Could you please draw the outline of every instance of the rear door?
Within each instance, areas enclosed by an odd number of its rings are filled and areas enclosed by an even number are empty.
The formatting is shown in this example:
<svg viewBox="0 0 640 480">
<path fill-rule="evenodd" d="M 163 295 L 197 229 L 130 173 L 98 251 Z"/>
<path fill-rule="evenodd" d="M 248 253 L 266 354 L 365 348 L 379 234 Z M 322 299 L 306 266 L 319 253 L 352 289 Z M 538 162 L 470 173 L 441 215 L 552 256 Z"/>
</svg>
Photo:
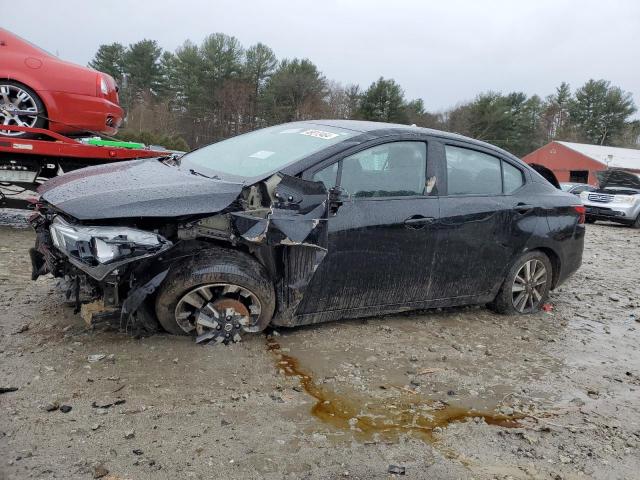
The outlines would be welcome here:
<svg viewBox="0 0 640 480">
<path fill-rule="evenodd" d="M 439 215 L 438 199 L 427 186 L 429 175 L 428 168 L 427 141 L 388 141 L 366 148 L 336 161 L 326 163 L 315 171 L 309 173 L 310 178 L 323 181 L 328 189 L 337 184 L 348 194 L 335 214 L 329 218 L 329 237 L 327 254 L 314 275 L 298 310 L 299 314 L 332 310 L 355 309 L 375 306 L 392 305 L 423 301 L 429 297 L 431 288 L 431 272 L 437 241 L 437 232 L 434 226 Z"/>
<path fill-rule="evenodd" d="M 491 151 L 460 142 L 440 143 L 439 154 L 443 156 L 446 167 L 446 176 L 440 198 L 440 212 L 438 253 L 433 270 L 433 281 L 432 298 L 446 298 L 469 297 L 487 294 L 499 285 L 513 259 L 524 247 L 531 235 L 537 218 L 534 207 L 518 195 L 526 181 L 525 171 L 514 162 L 510 162 Z"/>
</svg>

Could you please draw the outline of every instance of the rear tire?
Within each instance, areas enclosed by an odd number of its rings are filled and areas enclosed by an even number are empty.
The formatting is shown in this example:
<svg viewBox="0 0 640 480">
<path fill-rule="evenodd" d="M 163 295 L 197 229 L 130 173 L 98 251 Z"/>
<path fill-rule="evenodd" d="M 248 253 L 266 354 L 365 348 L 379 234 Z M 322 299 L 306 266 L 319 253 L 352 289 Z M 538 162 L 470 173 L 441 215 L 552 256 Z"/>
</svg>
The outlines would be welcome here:
<svg viewBox="0 0 640 480">
<path fill-rule="evenodd" d="M 549 258 L 543 253 L 539 251 L 531 251 L 520 256 L 511 267 L 498 293 L 491 306 L 498 312 L 504 314 L 529 314 L 537 312 L 547 300 L 553 277 L 553 269 Z"/>
<path fill-rule="evenodd" d="M 631 225 L 631 227 L 636 229 L 640 229 L 640 213 L 639 213 L 635 220 Z"/>
<path fill-rule="evenodd" d="M 210 332 L 212 340 L 227 342 L 223 337 L 222 341 L 213 334 L 211 324 L 221 323 L 223 333 L 227 325 L 225 318 L 231 322 L 229 342 L 241 330 L 245 332 L 257 332 L 263 330 L 270 322 L 275 309 L 275 294 L 273 284 L 270 280 L 264 267 L 249 255 L 235 250 L 220 248 L 215 248 L 175 264 L 160 287 L 156 300 L 155 308 L 159 322 L 167 332 L 178 335 L 197 335 L 202 338 L 203 333 Z"/>
<path fill-rule="evenodd" d="M 45 128 L 47 125 L 45 105 L 38 95 L 30 88 L 18 82 L 7 80 L 0 80 L 0 136 L 6 136 L 14 138 L 33 138 L 39 136 L 33 133 L 2 130 L 2 125 L 23 126 L 34 128 Z M 19 115 L 12 113 L 14 109 L 34 111 L 35 115 L 29 115 L 27 114 Z"/>
</svg>

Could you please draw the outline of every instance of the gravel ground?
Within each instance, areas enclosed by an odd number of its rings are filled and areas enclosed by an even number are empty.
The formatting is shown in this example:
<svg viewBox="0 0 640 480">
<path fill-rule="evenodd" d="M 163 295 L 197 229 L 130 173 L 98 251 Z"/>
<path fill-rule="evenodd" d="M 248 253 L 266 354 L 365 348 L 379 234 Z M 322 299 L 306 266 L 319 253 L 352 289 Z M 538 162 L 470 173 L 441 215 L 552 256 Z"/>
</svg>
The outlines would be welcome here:
<svg viewBox="0 0 640 480">
<path fill-rule="evenodd" d="M 588 225 L 584 263 L 579 272 L 551 296 L 552 311 L 524 317 L 499 316 L 479 307 L 333 323 L 257 335 L 231 347 L 195 345 L 190 339 L 165 335 L 137 338 L 108 327 L 91 330 L 73 312 L 51 278 L 31 282 L 27 251 L 34 241 L 29 229 L 0 227 L 0 387 L 16 387 L 17 391 L 0 394 L 0 478 L 124 479 L 231 478 L 254 479 L 371 479 L 399 477 L 411 479 L 456 478 L 494 479 L 529 478 L 640 478 L 640 357 L 638 346 L 640 322 L 640 231 L 613 225 Z"/>
</svg>

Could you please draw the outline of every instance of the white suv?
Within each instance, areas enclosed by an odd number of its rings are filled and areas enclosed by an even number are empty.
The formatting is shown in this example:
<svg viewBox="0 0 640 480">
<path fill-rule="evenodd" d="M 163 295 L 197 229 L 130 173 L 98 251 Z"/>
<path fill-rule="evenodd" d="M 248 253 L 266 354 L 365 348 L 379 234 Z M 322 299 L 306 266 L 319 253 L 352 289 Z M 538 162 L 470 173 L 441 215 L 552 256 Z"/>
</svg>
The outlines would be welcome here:
<svg viewBox="0 0 640 480">
<path fill-rule="evenodd" d="M 613 169 L 596 172 L 599 182 L 599 189 L 592 191 L 584 191 L 579 195 L 586 208 L 586 223 L 593 223 L 597 220 L 607 220 L 629 225 L 636 228 L 640 228 L 640 174 L 633 173 L 622 170 Z"/>
</svg>

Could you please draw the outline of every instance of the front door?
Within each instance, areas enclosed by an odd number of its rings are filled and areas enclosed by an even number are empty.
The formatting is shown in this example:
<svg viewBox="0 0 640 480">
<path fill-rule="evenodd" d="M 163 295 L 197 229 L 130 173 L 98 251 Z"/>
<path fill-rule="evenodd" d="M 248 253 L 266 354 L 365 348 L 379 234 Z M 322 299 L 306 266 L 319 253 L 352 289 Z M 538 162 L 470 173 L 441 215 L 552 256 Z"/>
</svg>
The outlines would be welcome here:
<svg viewBox="0 0 640 480">
<path fill-rule="evenodd" d="M 316 173 L 313 179 L 325 181 L 325 185 L 339 184 L 346 195 L 344 203 L 329 220 L 329 237 L 328 252 L 315 273 L 306 291 L 297 313 L 302 314 L 331 310 L 358 309 L 375 306 L 404 305 L 429 299 L 431 287 L 431 272 L 436 246 L 437 233 L 434 226 L 439 216 L 439 202 L 437 197 L 429 195 L 426 178 L 427 167 L 426 142 L 406 141 L 378 145 L 350 156 Z"/>
</svg>

